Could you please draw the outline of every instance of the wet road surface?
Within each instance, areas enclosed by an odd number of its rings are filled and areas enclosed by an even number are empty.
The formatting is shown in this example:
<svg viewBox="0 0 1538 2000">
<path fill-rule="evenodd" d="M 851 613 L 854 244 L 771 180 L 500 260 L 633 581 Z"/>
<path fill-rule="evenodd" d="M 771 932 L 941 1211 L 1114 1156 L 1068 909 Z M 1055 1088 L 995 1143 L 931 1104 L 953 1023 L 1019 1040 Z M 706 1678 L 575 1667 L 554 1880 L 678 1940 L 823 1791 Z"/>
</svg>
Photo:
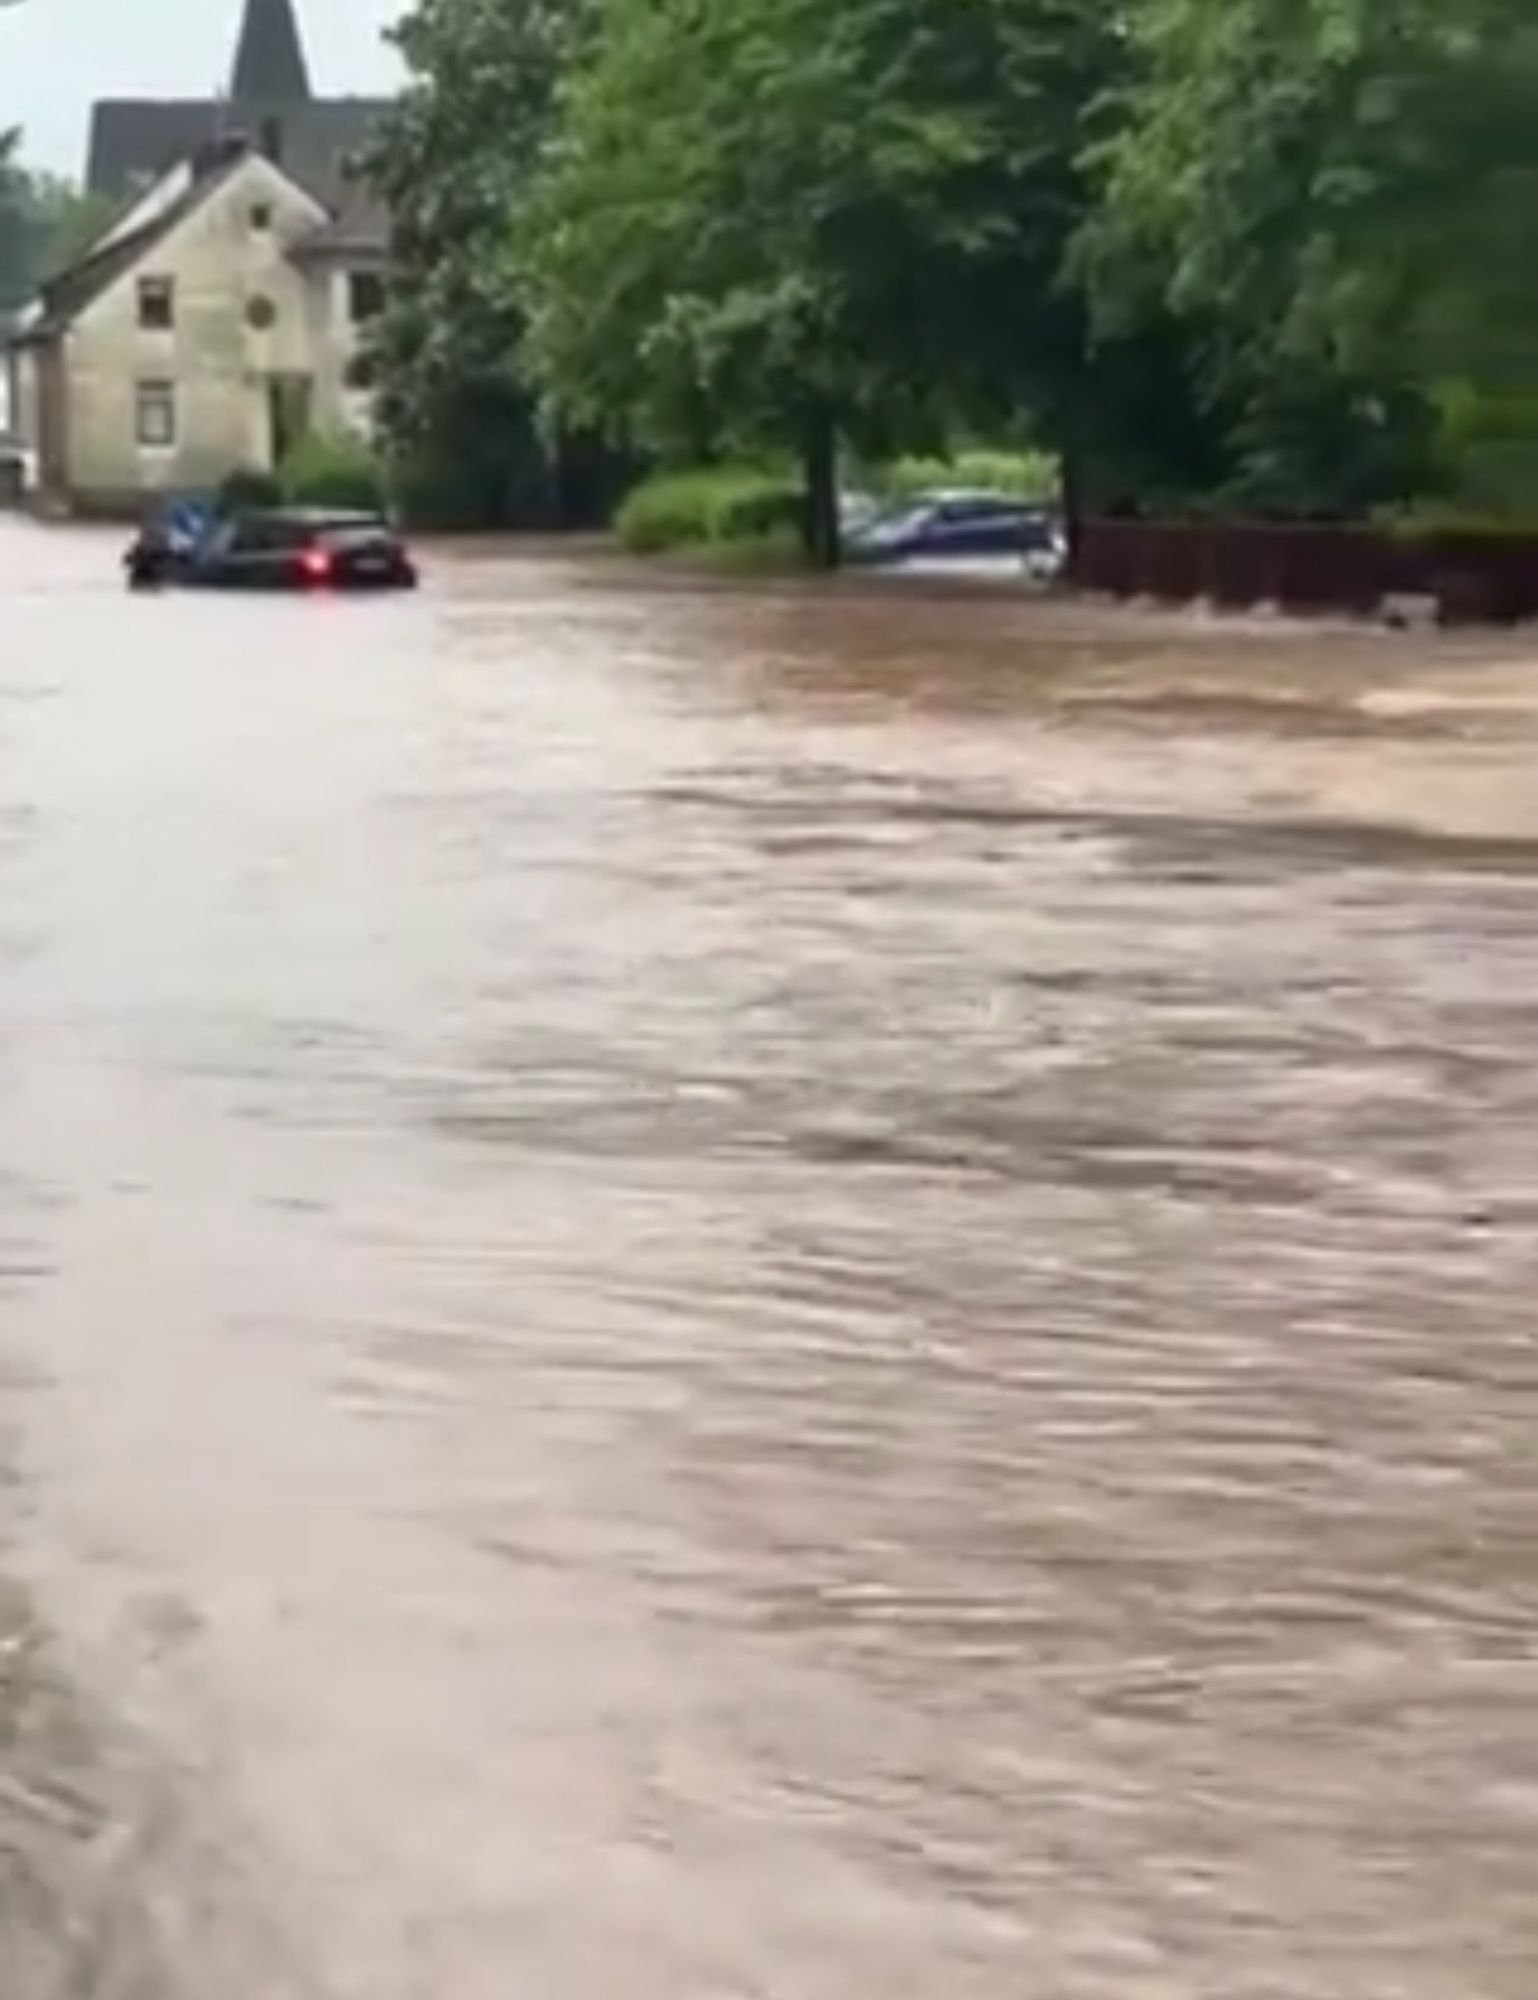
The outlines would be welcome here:
<svg viewBox="0 0 1538 2000">
<path fill-rule="evenodd" d="M 1161 626 L 943 594 L 685 588 L 597 562 L 440 553 L 417 603 L 124 599 L 110 537 L 0 529 L 0 1563 L 28 1586 L 95 1736 L 94 1815 L 58 1874 L 54 1950 L 13 1927 L 5 2000 L 940 2000 L 1529 2000 L 1538 1987 L 1538 1068 L 1538 646 Z"/>
</svg>

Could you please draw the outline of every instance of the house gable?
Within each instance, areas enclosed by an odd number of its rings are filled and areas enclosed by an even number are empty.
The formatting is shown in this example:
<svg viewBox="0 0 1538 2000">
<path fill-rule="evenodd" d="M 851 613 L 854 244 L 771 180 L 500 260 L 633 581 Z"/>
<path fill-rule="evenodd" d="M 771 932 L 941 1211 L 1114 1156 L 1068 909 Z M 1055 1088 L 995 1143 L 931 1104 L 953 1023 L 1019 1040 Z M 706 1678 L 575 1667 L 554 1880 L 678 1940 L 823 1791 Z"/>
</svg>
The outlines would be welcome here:
<svg viewBox="0 0 1538 2000">
<path fill-rule="evenodd" d="M 176 279 L 194 274 L 236 282 L 242 277 L 253 278 L 266 260 L 249 242 L 251 210 L 265 205 L 273 212 L 268 245 L 278 262 L 329 220 L 326 208 L 262 155 L 248 152 L 218 173 L 204 178 L 162 213 L 138 238 L 110 236 L 105 242 L 114 264 L 104 283 L 71 314 L 72 325 L 82 330 L 119 313 L 126 295 L 135 295 L 138 282 L 148 275 Z"/>
<path fill-rule="evenodd" d="M 195 166 L 190 159 L 173 167 L 131 203 L 96 241 L 89 246 L 88 255 L 93 256 L 125 240 L 138 237 L 194 191 L 197 179 Z"/>
<path fill-rule="evenodd" d="M 62 482 L 77 502 L 106 507 L 161 488 L 213 486 L 236 467 L 266 467 L 281 444 L 273 417 L 274 397 L 285 397 L 284 412 L 318 404 L 337 364 L 333 300 L 292 253 L 325 223 L 328 211 L 260 154 L 247 153 L 203 182 L 197 193 L 139 239 L 107 252 L 111 271 L 58 329 L 69 444 Z"/>
</svg>

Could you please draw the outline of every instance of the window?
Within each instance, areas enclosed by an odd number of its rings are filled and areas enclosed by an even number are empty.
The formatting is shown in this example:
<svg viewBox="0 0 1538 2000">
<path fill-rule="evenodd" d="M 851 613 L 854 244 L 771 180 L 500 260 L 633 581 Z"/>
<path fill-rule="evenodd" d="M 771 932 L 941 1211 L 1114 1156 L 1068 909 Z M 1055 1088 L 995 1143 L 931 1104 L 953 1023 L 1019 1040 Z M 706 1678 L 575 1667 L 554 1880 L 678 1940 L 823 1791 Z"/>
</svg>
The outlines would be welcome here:
<svg viewBox="0 0 1538 2000">
<path fill-rule="evenodd" d="M 249 227 L 255 233 L 265 233 L 271 229 L 273 213 L 270 203 L 254 203 L 249 212 Z"/>
<path fill-rule="evenodd" d="M 143 380 L 136 385 L 136 433 L 138 444 L 146 449 L 166 449 L 175 445 L 177 425 L 176 392 L 174 383 L 167 380 Z"/>
<path fill-rule="evenodd" d="M 940 518 L 947 523 L 961 525 L 995 520 L 1018 511 L 1010 502 L 988 497 L 956 498 L 942 503 L 939 509 Z"/>
<path fill-rule="evenodd" d="M 349 313 L 353 324 L 363 324 L 379 316 L 385 305 L 385 289 L 383 276 L 379 272 L 355 271 L 349 274 Z"/>
<path fill-rule="evenodd" d="M 146 277 L 138 281 L 138 322 L 141 329 L 158 331 L 169 330 L 174 326 L 175 316 L 174 281 L 168 278 Z"/>
<path fill-rule="evenodd" d="M 252 330 L 260 332 L 270 330 L 275 326 L 278 316 L 277 309 L 272 300 L 264 295 L 257 294 L 248 299 L 246 314 L 247 323 Z"/>
<path fill-rule="evenodd" d="M 246 516 L 233 528 L 230 545 L 232 553 L 296 553 L 314 545 L 326 522 L 319 516 L 298 520 L 271 513 Z"/>
</svg>

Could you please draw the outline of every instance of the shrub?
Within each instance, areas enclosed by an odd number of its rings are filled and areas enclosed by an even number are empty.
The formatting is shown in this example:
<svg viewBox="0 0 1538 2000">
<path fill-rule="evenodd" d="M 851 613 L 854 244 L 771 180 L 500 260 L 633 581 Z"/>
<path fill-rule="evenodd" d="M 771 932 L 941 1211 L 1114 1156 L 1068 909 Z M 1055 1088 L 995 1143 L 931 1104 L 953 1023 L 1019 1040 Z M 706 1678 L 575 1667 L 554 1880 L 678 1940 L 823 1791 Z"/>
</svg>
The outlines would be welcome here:
<svg viewBox="0 0 1538 2000">
<path fill-rule="evenodd" d="M 726 546 L 782 537 L 799 523 L 803 504 L 800 489 L 782 474 L 755 466 L 727 466 L 657 474 L 636 487 L 620 508 L 614 524 L 624 546 L 634 554 L 653 554 L 677 549 Z"/>
<path fill-rule="evenodd" d="M 805 498 L 800 488 L 787 480 L 765 473 L 745 480 L 740 487 L 723 487 L 709 513 L 710 541 L 722 545 L 778 539 L 800 531 L 805 510 Z"/>
<path fill-rule="evenodd" d="M 692 551 L 692 560 L 707 570 L 727 577 L 778 576 L 803 568 L 806 560 L 801 527 L 781 528 L 748 539 L 703 545 Z"/>
<path fill-rule="evenodd" d="M 221 508 L 227 511 L 259 510 L 279 506 L 285 497 L 282 484 L 274 473 L 241 467 L 227 475 L 218 488 L 216 497 Z"/>
<path fill-rule="evenodd" d="M 476 531 L 501 524 L 494 497 L 484 483 L 467 476 L 463 462 L 452 462 L 446 454 L 415 450 L 391 458 L 390 487 L 403 519 L 409 527 L 439 532 Z"/>
<path fill-rule="evenodd" d="M 385 483 L 379 461 L 364 440 L 348 435 L 310 432 L 296 442 L 282 462 L 279 475 L 284 499 L 291 504 L 366 510 L 381 509 L 385 503 Z"/>
<path fill-rule="evenodd" d="M 1538 514 L 1538 393 L 1509 390 L 1497 393 L 1465 384 L 1448 387 L 1440 397 L 1440 446 L 1444 472 L 1443 491 L 1454 512 L 1476 523 L 1488 522 L 1511 527 L 1529 526 Z"/>
</svg>

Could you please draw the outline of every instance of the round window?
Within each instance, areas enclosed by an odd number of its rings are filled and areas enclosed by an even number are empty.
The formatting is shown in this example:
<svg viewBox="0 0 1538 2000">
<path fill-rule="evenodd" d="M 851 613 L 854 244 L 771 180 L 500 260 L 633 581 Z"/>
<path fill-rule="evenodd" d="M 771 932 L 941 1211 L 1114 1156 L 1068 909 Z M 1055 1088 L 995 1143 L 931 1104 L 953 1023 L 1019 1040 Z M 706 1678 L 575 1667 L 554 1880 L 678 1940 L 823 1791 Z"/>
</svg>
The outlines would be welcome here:
<svg viewBox="0 0 1538 2000">
<path fill-rule="evenodd" d="M 271 299 L 261 295 L 251 297 L 247 305 L 246 314 L 249 326 L 256 331 L 268 331 L 275 325 L 277 318 L 277 310 Z"/>
</svg>

